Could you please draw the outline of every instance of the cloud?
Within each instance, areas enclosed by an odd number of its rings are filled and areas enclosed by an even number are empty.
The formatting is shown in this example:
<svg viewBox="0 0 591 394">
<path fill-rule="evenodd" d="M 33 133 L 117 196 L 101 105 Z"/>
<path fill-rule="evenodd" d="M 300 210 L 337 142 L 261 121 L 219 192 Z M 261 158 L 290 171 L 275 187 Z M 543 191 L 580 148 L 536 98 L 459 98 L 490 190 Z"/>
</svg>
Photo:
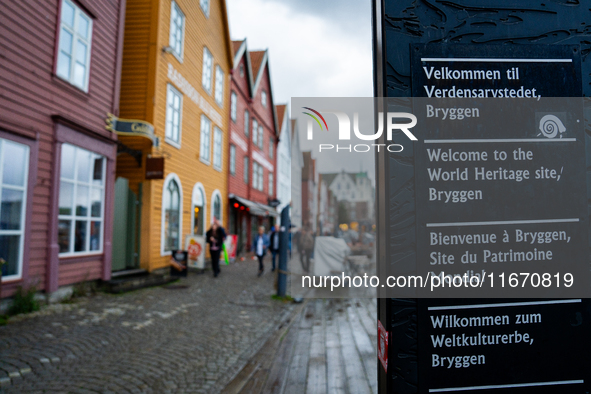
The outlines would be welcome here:
<svg viewBox="0 0 591 394">
<path fill-rule="evenodd" d="M 319 2 L 287 0 L 228 0 L 229 15 L 232 38 L 237 39 L 247 38 L 249 50 L 269 48 L 271 76 L 275 103 L 286 103 L 292 97 L 339 97 L 372 96 L 372 85 L 371 18 L 368 4 L 366 15 L 360 15 L 352 0 Z M 331 4 L 340 6 L 331 9 Z"/>
</svg>

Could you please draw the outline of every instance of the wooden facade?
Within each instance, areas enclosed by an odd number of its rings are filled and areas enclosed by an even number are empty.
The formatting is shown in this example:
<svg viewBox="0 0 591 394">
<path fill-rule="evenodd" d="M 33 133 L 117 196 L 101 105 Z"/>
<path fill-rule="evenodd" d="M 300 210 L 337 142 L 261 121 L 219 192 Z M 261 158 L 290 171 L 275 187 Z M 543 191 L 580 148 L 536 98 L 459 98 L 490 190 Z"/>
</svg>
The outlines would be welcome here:
<svg viewBox="0 0 591 394">
<path fill-rule="evenodd" d="M 0 256 L 9 262 L 4 269 L 0 297 L 11 296 L 18 286 L 36 286 L 37 290 L 54 291 L 59 287 L 86 280 L 110 279 L 113 191 L 117 136 L 104 128 L 107 113 L 118 114 L 120 72 L 125 0 L 49 0 L 41 2 L 30 0 L 16 1 L 0 0 L 2 15 L 0 33 L 0 144 L 8 144 L 15 153 L 14 147 L 26 147 L 27 154 L 26 165 L 6 159 L 8 150 L 4 151 L 0 161 L 6 160 L 3 165 L 2 190 L 22 195 L 4 200 L 0 228 Z M 92 207 L 94 219 L 66 221 L 62 214 L 71 208 L 79 215 L 89 216 L 90 205 L 84 202 L 87 187 L 73 181 L 77 188 L 76 207 L 57 208 L 68 204 L 67 193 L 60 193 L 60 187 L 65 184 L 61 177 L 62 150 L 81 149 L 79 158 L 92 152 L 95 168 L 89 182 L 104 183 L 96 189 L 100 200 Z M 75 50 L 68 40 L 69 23 L 79 24 L 73 40 L 81 40 L 76 53 L 83 63 L 75 64 L 59 53 Z M 15 188 L 8 180 L 24 172 L 25 183 Z M 15 254 L 9 237 L 22 237 L 22 242 Z M 86 175 L 77 161 L 75 165 L 81 179 Z M 69 254 L 63 251 L 67 245 L 70 249 Z M 76 245 L 66 244 L 73 239 Z M 105 163 L 103 168 L 96 163 Z M 21 217 L 20 223 L 13 222 Z"/>
<path fill-rule="evenodd" d="M 279 126 L 282 119 L 278 118 L 273 98 L 267 51 L 248 51 L 246 40 L 233 42 L 234 58 L 234 68 L 232 72 L 232 92 L 236 98 L 236 114 L 235 119 L 230 118 L 230 149 L 235 152 L 234 162 L 235 171 L 228 174 L 229 191 L 231 198 L 229 203 L 230 224 L 229 228 L 230 232 L 238 235 L 239 252 L 248 251 L 251 241 L 251 236 L 259 225 L 265 225 L 268 231 L 278 212 L 267 204 L 277 197 L 277 148 L 279 140 Z M 255 180 L 255 169 L 262 168 L 262 186 L 259 179 Z M 258 131 L 262 126 L 263 134 Z M 235 197 L 242 199 L 247 201 L 239 201 Z M 256 124 L 257 130 L 253 130 Z"/>
<path fill-rule="evenodd" d="M 124 44 L 121 96 L 121 117 L 146 121 L 154 126 L 154 145 L 140 148 L 124 141 L 130 148 L 141 151 L 140 162 L 127 153 L 119 154 L 117 161 L 117 176 L 129 180 L 129 189 L 141 197 L 141 212 L 138 222 L 140 237 L 138 249 L 139 267 L 151 271 L 168 266 L 171 252 L 163 246 L 167 213 L 163 211 L 164 189 L 172 179 L 179 186 L 181 204 L 179 221 L 178 248 L 184 249 L 186 236 L 193 234 L 193 194 L 200 189 L 204 200 L 203 232 L 208 228 L 213 217 L 213 202 L 217 197 L 222 201 L 221 221 L 227 224 L 228 164 L 230 74 L 233 60 L 225 0 L 211 0 L 207 10 L 202 9 L 199 1 L 185 0 L 128 0 Z M 177 143 L 166 135 L 166 123 L 171 117 L 167 112 L 167 99 L 170 90 L 181 98 L 179 137 Z M 146 158 L 164 157 L 164 179 L 145 179 L 145 166 Z M 210 161 L 202 158 L 201 128 L 204 116 L 212 123 L 209 137 Z M 204 47 L 212 56 L 211 90 L 204 88 Z M 221 163 L 217 169 L 213 159 L 214 135 L 216 128 L 221 130 Z M 178 21 L 182 21 L 182 45 L 176 49 L 173 37 Z M 223 91 L 221 103 L 216 98 L 218 67 L 223 73 Z"/>
</svg>

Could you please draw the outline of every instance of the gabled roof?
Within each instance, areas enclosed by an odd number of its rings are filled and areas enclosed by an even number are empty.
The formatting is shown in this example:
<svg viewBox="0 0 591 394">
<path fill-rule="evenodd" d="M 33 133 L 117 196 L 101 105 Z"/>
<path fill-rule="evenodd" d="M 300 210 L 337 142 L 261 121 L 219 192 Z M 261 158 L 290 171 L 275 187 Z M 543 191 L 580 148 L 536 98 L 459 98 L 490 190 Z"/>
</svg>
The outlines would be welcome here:
<svg viewBox="0 0 591 394">
<path fill-rule="evenodd" d="M 238 68 L 241 59 L 247 51 L 247 42 L 246 38 L 242 40 L 233 41 L 232 43 L 234 51 L 234 57 L 233 70 L 236 70 Z M 247 76 L 247 80 L 249 88 L 250 97 L 253 97 L 253 89 L 254 85 L 252 75 L 252 69 L 250 60 L 250 56 L 245 56 L 246 72 Z"/>
<path fill-rule="evenodd" d="M 265 67 L 267 68 L 269 77 L 269 101 L 273 106 L 273 96 L 268 63 L 268 50 L 254 51 L 248 51 L 247 48 L 246 39 L 242 40 L 232 41 L 232 45 L 234 52 L 234 62 L 233 69 L 236 70 L 242 57 L 246 54 L 245 58 L 245 62 L 247 66 L 247 72 L 250 91 L 250 97 L 254 98 L 263 75 Z M 279 137 L 280 132 L 278 118 L 274 105 L 271 109 L 273 114 L 273 118 L 275 129 L 276 137 Z"/>
<path fill-rule="evenodd" d="M 253 72 L 253 77 L 255 77 L 255 80 L 258 79 L 260 70 L 261 70 L 261 65 L 263 64 L 263 60 L 266 60 L 266 51 L 250 51 L 249 54 Z"/>
<path fill-rule="evenodd" d="M 265 68 L 268 70 L 269 86 L 269 92 L 267 92 L 269 96 L 269 102 L 273 105 L 274 102 L 273 97 L 273 91 L 271 81 L 270 71 L 268 59 L 268 50 L 261 51 L 248 51 L 252 67 L 252 73 L 254 84 L 251 94 L 252 99 L 256 96 L 258 88 L 263 77 Z M 279 137 L 280 132 L 278 118 L 274 105 L 271 109 L 273 114 L 274 126 L 275 124 L 276 137 Z"/>
<path fill-rule="evenodd" d="M 277 117 L 278 124 L 282 127 L 284 121 L 284 117 L 286 112 L 287 104 L 281 104 L 275 106 Z"/>
<path fill-rule="evenodd" d="M 242 40 L 236 40 L 232 41 L 233 51 L 234 56 L 236 56 L 237 53 L 242 46 L 244 44 L 245 44 L 246 39 Z"/>
</svg>

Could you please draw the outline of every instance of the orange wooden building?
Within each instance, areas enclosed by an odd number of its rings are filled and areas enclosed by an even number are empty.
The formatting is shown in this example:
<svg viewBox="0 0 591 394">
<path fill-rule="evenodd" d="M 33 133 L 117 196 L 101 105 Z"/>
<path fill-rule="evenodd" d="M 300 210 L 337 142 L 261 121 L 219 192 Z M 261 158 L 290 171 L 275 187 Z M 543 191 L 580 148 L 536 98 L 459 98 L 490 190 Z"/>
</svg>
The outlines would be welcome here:
<svg viewBox="0 0 591 394">
<path fill-rule="evenodd" d="M 113 258 L 113 271 L 124 271 L 139 268 L 151 271 L 168 266 L 171 250 L 185 249 L 187 236 L 204 234 L 215 216 L 227 224 L 226 204 L 228 192 L 227 167 L 228 147 L 230 72 L 234 66 L 225 0 L 128 0 L 124 39 L 120 118 L 131 119 L 128 132 L 120 132 L 117 158 Z"/>
</svg>

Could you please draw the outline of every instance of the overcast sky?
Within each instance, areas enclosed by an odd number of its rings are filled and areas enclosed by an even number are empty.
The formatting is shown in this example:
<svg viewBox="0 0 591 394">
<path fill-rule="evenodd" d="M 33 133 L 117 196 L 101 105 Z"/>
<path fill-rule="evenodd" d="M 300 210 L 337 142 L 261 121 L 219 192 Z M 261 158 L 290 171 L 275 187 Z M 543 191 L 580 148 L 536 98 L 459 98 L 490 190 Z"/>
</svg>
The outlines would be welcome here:
<svg viewBox="0 0 591 394">
<path fill-rule="evenodd" d="M 270 67 L 274 100 L 275 104 L 288 103 L 292 97 L 369 97 L 373 96 L 372 74 L 371 5 L 370 0 L 227 0 L 231 35 L 233 40 L 247 39 L 248 50 L 269 49 Z M 362 169 L 369 172 L 370 178 L 374 178 L 373 154 L 339 155 L 336 161 L 331 154 L 319 158 L 310 142 L 300 137 L 301 150 L 312 150 L 317 160 L 318 172 L 336 172 L 342 169 L 349 172 L 356 172 Z"/>
<path fill-rule="evenodd" d="M 227 0 L 232 40 L 239 40 L 247 37 L 248 50 L 269 49 L 271 77 L 275 104 L 287 103 L 291 97 L 372 97 L 371 0 Z"/>
</svg>

